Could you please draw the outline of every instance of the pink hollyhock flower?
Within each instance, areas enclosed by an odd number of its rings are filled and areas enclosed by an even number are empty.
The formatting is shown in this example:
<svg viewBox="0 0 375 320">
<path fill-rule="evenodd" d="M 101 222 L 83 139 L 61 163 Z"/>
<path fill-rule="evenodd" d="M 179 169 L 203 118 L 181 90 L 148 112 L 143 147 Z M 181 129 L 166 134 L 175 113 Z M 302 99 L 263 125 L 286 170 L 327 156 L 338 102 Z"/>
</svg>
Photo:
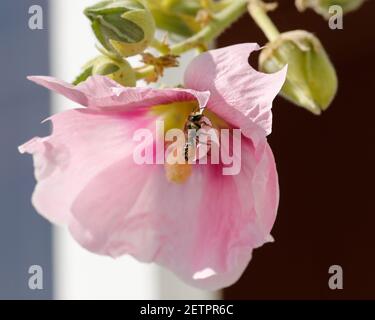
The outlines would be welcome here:
<svg viewBox="0 0 375 320">
<path fill-rule="evenodd" d="M 274 158 L 266 138 L 271 131 L 272 116 L 271 109 L 272 102 L 284 83 L 287 68 L 273 74 L 259 73 L 248 64 L 249 53 L 260 48 L 255 44 L 242 44 L 207 52 L 195 58 L 188 68 L 185 75 L 185 89 L 125 88 L 106 77 L 94 76 L 76 87 L 49 77 L 29 77 L 32 81 L 60 93 L 85 107 L 52 116 L 53 134 L 43 138 L 36 137 L 19 148 L 21 152 L 33 154 L 37 184 L 31 200 L 38 212 L 52 222 L 68 226 L 73 237 L 85 248 L 95 253 L 114 257 L 129 254 L 143 262 L 155 262 L 171 270 L 187 283 L 197 287 L 212 290 L 229 286 L 239 279 L 251 258 L 252 250 L 271 240 L 270 232 L 275 221 L 279 197 L 278 181 Z M 168 127 L 182 129 L 187 117 L 197 106 L 206 107 L 207 115 L 216 127 L 242 128 L 241 171 L 238 175 L 228 176 L 222 174 L 221 165 L 194 165 L 169 168 L 164 165 L 136 165 L 132 154 L 136 144 L 131 137 L 138 128 L 154 128 L 156 120 L 163 119 Z"/>
</svg>

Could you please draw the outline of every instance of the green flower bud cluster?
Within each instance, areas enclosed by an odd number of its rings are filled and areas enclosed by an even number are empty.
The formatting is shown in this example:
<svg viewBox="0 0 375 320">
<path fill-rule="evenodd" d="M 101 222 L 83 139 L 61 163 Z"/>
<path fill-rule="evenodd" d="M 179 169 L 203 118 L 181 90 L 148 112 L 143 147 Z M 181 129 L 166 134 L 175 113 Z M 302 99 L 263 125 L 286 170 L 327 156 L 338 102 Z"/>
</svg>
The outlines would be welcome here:
<svg viewBox="0 0 375 320">
<path fill-rule="evenodd" d="M 142 0 L 106 0 L 86 9 L 85 14 L 91 21 L 92 28 L 98 40 L 106 50 L 120 56 L 125 57 L 136 55 L 144 51 L 150 44 L 154 38 L 155 28 L 154 20 L 151 13 Z"/>
<path fill-rule="evenodd" d="M 325 50 L 317 37 L 310 33 L 300 30 L 296 30 L 280 34 L 277 39 L 269 43 L 261 53 L 259 59 L 260 70 L 265 72 L 272 73 L 278 71 L 288 63 L 288 72 L 286 81 L 282 89 L 281 94 L 290 101 L 318 115 L 329 107 L 337 91 L 338 82 L 335 70 Z"/>
<path fill-rule="evenodd" d="M 125 58 L 142 53 L 152 43 L 156 29 L 154 20 L 151 13 L 143 0 L 105 0 L 84 10 L 84 14 L 90 19 L 93 32 L 103 48 L 100 50 L 103 54 L 90 61 L 85 65 L 81 74 L 72 82 L 76 85 L 93 75 L 105 75 L 122 85 L 130 87 L 136 86 L 136 74 L 134 70 Z"/>
</svg>

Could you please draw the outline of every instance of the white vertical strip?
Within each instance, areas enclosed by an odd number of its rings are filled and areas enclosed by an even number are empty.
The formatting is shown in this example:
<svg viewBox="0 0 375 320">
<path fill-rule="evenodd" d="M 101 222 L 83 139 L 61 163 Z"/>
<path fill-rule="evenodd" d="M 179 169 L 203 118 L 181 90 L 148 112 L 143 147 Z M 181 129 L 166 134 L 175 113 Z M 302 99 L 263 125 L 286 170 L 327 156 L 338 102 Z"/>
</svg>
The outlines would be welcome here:
<svg viewBox="0 0 375 320">
<path fill-rule="evenodd" d="M 72 239 L 67 230 L 55 227 L 54 232 L 54 295 L 56 299 L 214 299 L 220 296 L 216 293 L 211 293 L 195 289 L 185 285 L 168 272 L 154 265 L 141 264 L 130 257 L 124 257 L 116 260 L 92 254 L 83 249 Z M 90 29 L 88 20 L 84 16 L 82 12 L 84 8 L 97 2 L 97 0 L 51 0 L 50 19 L 51 65 L 52 75 L 67 81 L 72 81 L 86 62 L 97 54 L 94 46 L 95 40 Z M 69 108 L 76 107 L 74 103 L 58 95 L 52 95 L 52 114 Z M 180 70 L 172 72 L 168 70 L 167 81 L 176 85 L 182 77 Z M 188 56 L 184 60 L 184 65 L 192 58 Z"/>
</svg>

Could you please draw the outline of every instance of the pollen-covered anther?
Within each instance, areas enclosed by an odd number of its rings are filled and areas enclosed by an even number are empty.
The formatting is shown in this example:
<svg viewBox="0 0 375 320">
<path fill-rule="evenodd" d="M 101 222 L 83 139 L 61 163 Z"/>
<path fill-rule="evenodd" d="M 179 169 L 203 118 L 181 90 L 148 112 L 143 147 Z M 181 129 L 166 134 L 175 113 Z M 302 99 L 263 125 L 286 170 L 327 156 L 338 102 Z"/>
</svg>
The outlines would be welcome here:
<svg viewBox="0 0 375 320">
<path fill-rule="evenodd" d="M 171 164 L 166 163 L 165 166 L 166 173 L 166 177 L 169 182 L 172 182 L 178 184 L 182 184 L 186 182 L 191 175 L 192 171 L 192 165 L 188 163 L 180 164 L 179 163 Z"/>
<path fill-rule="evenodd" d="M 166 177 L 168 181 L 178 184 L 182 184 L 186 182 L 192 173 L 192 166 L 189 162 L 184 159 L 183 151 L 183 145 L 181 149 L 177 147 L 171 152 L 167 155 L 166 160 L 164 167 L 165 167 Z"/>
</svg>

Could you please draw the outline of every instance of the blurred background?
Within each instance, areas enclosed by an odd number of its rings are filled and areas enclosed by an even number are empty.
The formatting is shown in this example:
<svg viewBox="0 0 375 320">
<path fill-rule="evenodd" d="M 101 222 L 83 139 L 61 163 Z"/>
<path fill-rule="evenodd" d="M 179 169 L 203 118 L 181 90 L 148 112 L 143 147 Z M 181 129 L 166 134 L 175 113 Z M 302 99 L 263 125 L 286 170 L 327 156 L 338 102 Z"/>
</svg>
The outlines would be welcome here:
<svg viewBox="0 0 375 320">
<path fill-rule="evenodd" d="M 276 241 L 255 251 L 252 262 L 239 282 L 224 292 L 224 297 L 231 299 L 375 299 L 375 241 L 374 237 L 375 215 L 375 206 L 372 201 L 374 192 L 374 158 L 375 140 L 374 127 L 375 111 L 373 98 L 375 90 L 375 24 L 374 19 L 375 1 L 367 1 L 359 10 L 344 16 L 344 30 L 331 30 L 324 19 L 310 10 L 300 14 L 296 11 L 293 0 L 279 1 L 279 9 L 269 15 L 281 31 L 304 29 L 315 33 L 324 45 L 337 70 L 339 82 L 338 94 L 330 108 L 319 117 L 313 115 L 279 97 L 274 103 L 273 131 L 269 139 L 278 167 L 281 195 L 278 217 L 272 233 Z M 217 45 L 224 46 L 233 43 L 252 41 L 264 44 L 265 38 L 253 22 L 244 17 L 222 36 Z M 344 290 L 330 290 L 327 283 L 329 278 L 328 270 L 331 265 L 339 265 L 343 268 Z M 250 64 L 257 66 L 257 59 L 253 56 Z"/>
<path fill-rule="evenodd" d="M 270 15 L 281 31 L 302 28 L 316 33 L 329 53 L 338 73 L 340 84 L 338 95 L 328 111 L 319 118 L 279 98 L 275 101 L 274 116 L 274 128 L 270 140 L 277 161 L 280 178 L 281 198 L 279 214 L 273 232 L 276 242 L 255 251 L 252 263 L 238 283 L 222 292 L 203 292 L 183 285 L 170 273 L 152 265 L 141 264 L 128 257 L 116 260 L 92 255 L 76 245 L 64 229 L 53 227 L 35 212 L 30 203 L 30 198 L 34 185 L 31 157 L 18 155 L 17 147 L 31 137 L 48 135 L 48 125 L 39 123 L 50 114 L 75 106 L 63 98 L 55 96 L 27 81 L 25 76 L 33 74 L 52 75 L 70 82 L 85 62 L 95 55 L 94 42 L 88 23 L 82 13 L 83 8 L 96 2 L 91 0 L 20 0 L 2 0 L 0 15 L 0 67 L 3 72 L 0 82 L 0 139 L 1 147 L 0 170 L 0 299 L 161 299 L 165 298 L 206 299 L 220 298 L 235 299 L 375 299 L 375 267 L 373 229 L 375 224 L 374 205 L 371 201 L 373 193 L 374 138 L 373 121 L 375 113 L 373 100 L 375 63 L 374 2 L 370 0 L 359 10 L 344 17 L 344 30 L 330 30 L 326 21 L 311 11 L 301 14 L 297 12 L 292 0 L 280 1 L 280 9 Z M 262 45 L 267 41 L 247 15 L 235 24 L 218 40 L 217 47 L 242 42 L 257 42 Z M 331 291 L 328 286 L 328 267 L 336 264 L 342 266 L 344 273 L 344 289 Z M 29 267 L 36 264 L 43 268 L 43 290 L 29 290 Z M 31 5 L 40 5 L 43 9 L 43 30 L 31 30 L 28 26 Z M 188 55 L 183 58 L 182 68 L 167 73 L 167 83 L 178 83 L 184 66 L 192 57 Z M 252 57 L 251 64 L 257 66 L 256 57 Z"/>
</svg>

